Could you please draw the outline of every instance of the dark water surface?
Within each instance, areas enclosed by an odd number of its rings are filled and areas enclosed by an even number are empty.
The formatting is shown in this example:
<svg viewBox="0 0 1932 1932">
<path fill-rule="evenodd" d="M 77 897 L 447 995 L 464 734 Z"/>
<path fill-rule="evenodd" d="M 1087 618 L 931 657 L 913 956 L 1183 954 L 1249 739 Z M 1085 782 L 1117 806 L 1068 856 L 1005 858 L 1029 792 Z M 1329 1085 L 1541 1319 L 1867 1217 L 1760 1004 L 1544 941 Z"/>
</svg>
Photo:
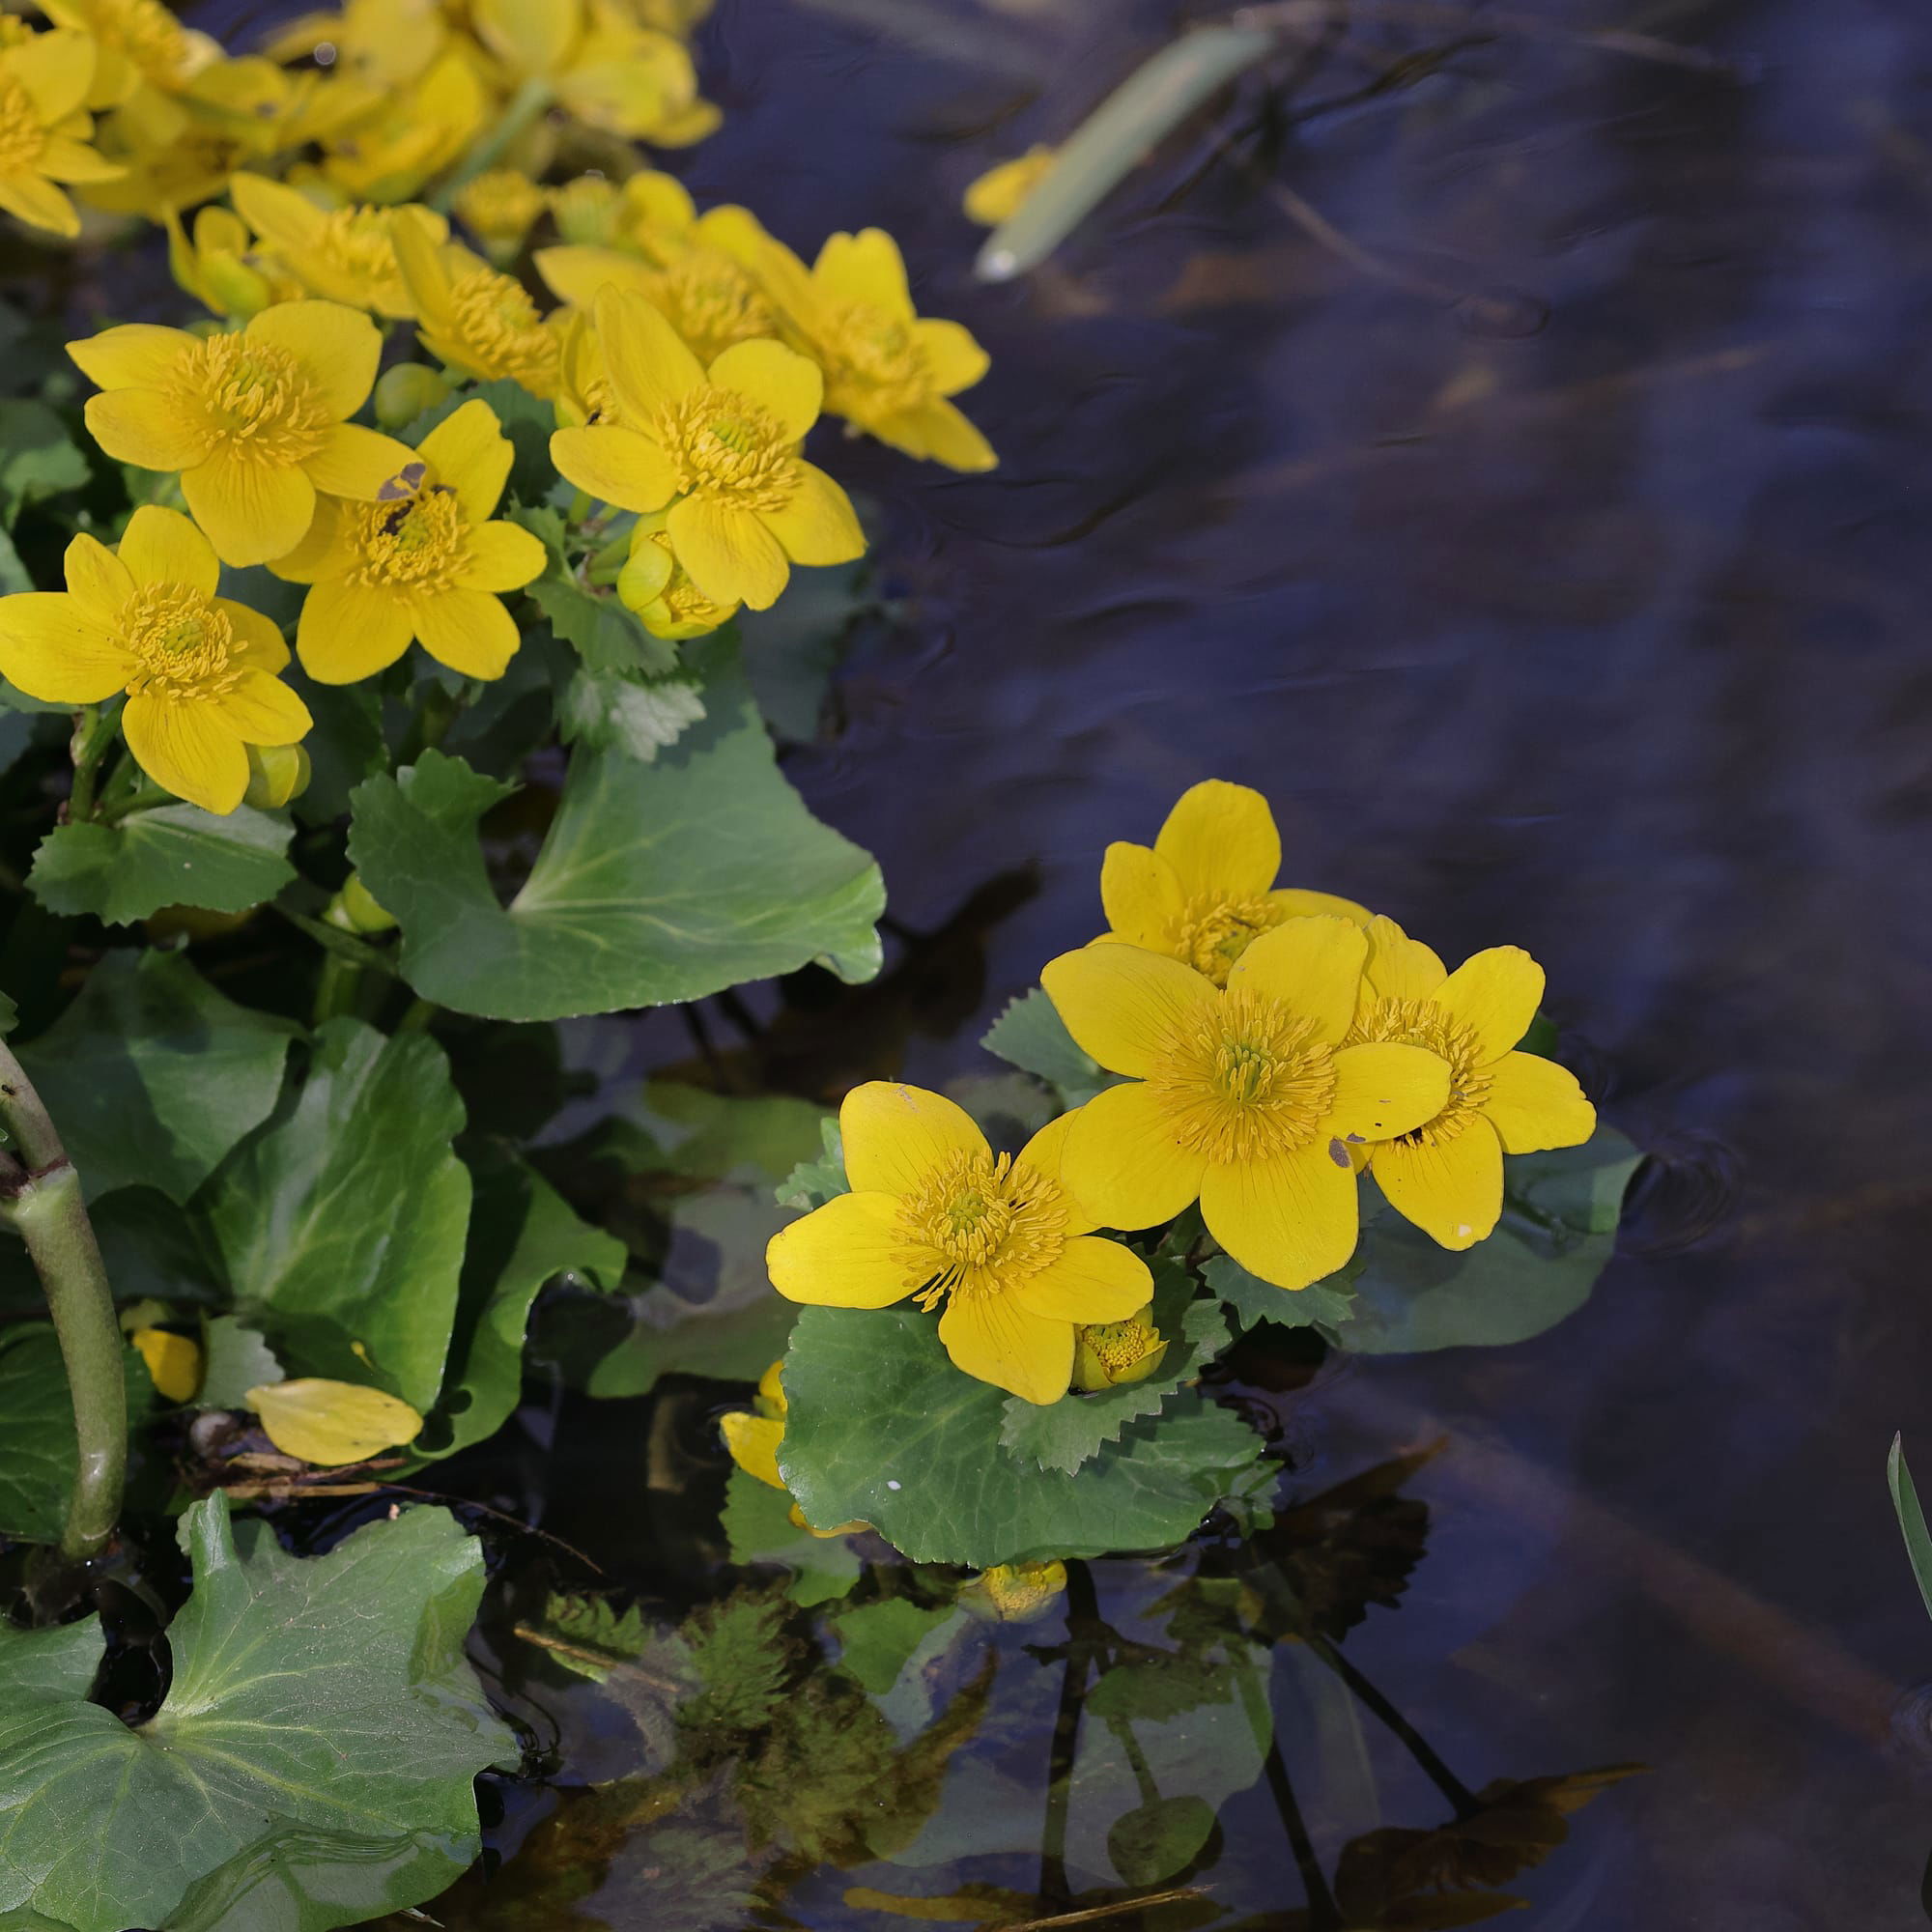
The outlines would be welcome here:
<svg viewBox="0 0 1932 1932">
<path fill-rule="evenodd" d="M 909 620 L 846 665 L 831 726 L 788 766 L 817 811 L 880 856 L 898 922 L 937 929 L 988 878 L 1037 865 L 1040 890 L 985 932 L 986 977 L 954 1033 L 910 1038 L 904 1073 L 930 1085 L 983 1066 L 976 1037 L 1045 959 L 1096 930 L 1098 855 L 1110 838 L 1149 839 L 1179 791 L 1208 775 L 1260 786 L 1282 820 L 1290 882 L 1348 893 L 1389 912 L 1450 957 L 1515 941 L 1547 964 L 1552 1013 L 1607 1119 L 1659 1155 L 1616 1262 L 1582 1313 L 1507 1350 L 1337 1362 L 1273 1403 L 1306 1491 L 1444 1435 L 1449 1445 L 1407 1488 L 1431 1509 L 1429 1546 L 1397 1610 L 1373 1610 L 1347 1652 L 1469 1785 L 1639 1759 L 1651 1767 L 1577 1815 L 1568 1846 L 1514 1883 L 1534 1928 L 1912 1928 L 1932 1831 L 1932 1637 L 1899 1547 L 1882 1469 L 1894 1428 L 1932 1450 L 1926 838 L 1932 792 L 1932 14 L 1914 0 L 1550 1 L 1545 19 L 1640 28 L 1747 63 L 1744 85 L 1565 47 L 1365 28 L 1269 93 L 1251 79 L 1216 123 L 1242 158 L 1218 160 L 1206 122 L 1164 153 L 1045 271 L 1005 290 L 975 286 L 959 190 L 993 159 L 1057 136 L 1196 9 L 1130 0 L 723 0 L 700 55 L 724 128 L 678 165 L 702 201 L 744 200 L 793 245 L 872 222 L 901 239 L 924 309 L 965 319 L 993 352 L 993 375 L 967 400 L 1004 457 L 996 476 L 961 479 L 856 444 L 832 460 L 885 508 L 882 555 Z M 1378 1824 L 1433 1824 L 1443 1804 L 1379 1725 L 1344 1744 L 1284 1700 L 1283 1749 L 1321 1853 Z M 1276 1810 L 1259 1785 L 1224 1808 L 1222 1859 L 1199 1879 L 1238 1916 L 1301 1904 Z M 617 1404 L 586 1456 L 606 1487 L 556 1506 L 574 1525 L 636 1493 L 646 1406 Z M 769 1924 L 889 1925 L 840 1903 L 845 1885 L 927 1886 L 888 1868 L 805 1882 Z M 1376 273 L 1311 240 L 1268 192 L 1288 183 L 1380 265 Z M 652 1925 L 648 1866 L 571 1922 Z M 535 1812 L 513 1797 L 506 1846 Z"/>
</svg>

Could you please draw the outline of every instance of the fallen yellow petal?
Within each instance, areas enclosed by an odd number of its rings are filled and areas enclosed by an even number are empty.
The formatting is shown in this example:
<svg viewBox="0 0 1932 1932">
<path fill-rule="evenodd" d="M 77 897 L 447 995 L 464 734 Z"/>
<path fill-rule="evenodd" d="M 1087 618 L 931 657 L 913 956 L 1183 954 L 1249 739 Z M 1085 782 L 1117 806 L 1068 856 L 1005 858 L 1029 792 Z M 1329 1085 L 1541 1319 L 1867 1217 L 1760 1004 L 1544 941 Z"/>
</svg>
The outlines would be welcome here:
<svg viewBox="0 0 1932 1932">
<path fill-rule="evenodd" d="M 381 1390 L 324 1378 L 300 1378 L 250 1388 L 244 1396 L 245 1405 L 260 1417 L 264 1430 L 278 1451 L 314 1464 L 334 1465 L 361 1461 L 383 1450 L 412 1441 L 423 1426 L 423 1417 L 408 1404 Z"/>
</svg>

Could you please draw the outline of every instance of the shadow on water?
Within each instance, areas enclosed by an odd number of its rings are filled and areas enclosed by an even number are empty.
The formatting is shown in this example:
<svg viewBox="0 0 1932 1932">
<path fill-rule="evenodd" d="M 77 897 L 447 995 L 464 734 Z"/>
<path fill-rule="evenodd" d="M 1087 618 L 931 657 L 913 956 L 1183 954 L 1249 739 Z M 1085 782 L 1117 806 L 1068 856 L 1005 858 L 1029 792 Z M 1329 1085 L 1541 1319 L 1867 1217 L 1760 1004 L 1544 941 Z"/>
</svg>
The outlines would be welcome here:
<svg viewBox="0 0 1932 1932">
<path fill-rule="evenodd" d="M 988 1069 L 972 1042 L 1043 958 L 1092 936 L 1102 846 L 1150 835 L 1184 785 L 1213 774 L 1262 787 L 1282 819 L 1292 881 L 1368 898 L 1454 956 L 1508 939 L 1544 961 L 1567 1049 L 1614 1122 L 1656 1152 L 1623 1253 L 1584 1311 L 1527 1345 L 1396 1361 L 1237 1360 L 1292 1460 L 1282 1524 L 1250 1555 L 1213 1535 L 1172 1564 L 1095 1563 L 1039 1624 L 980 1623 L 952 1607 L 952 1580 L 877 1556 L 855 1597 L 894 1643 L 858 1651 L 775 1577 L 724 1575 L 715 1385 L 671 1378 L 649 1398 L 541 1401 L 448 1478 L 585 1552 L 516 1545 L 492 1634 L 501 1684 L 544 1748 L 547 1777 L 498 1785 L 491 1863 L 434 1910 L 450 1926 L 1022 1925 L 1449 1926 L 1520 1896 L 1537 1927 L 1909 1928 L 1931 1828 L 1921 1692 L 1932 1651 L 1879 1480 L 1889 1435 L 1926 1417 L 1927 998 L 1932 561 L 1932 18 L 1905 1 L 1697 0 L 1547 11 L 1581 25 L 1633 24 L 1736 60 L 1747 83 L 1466 31 L 1338 34 L 1165 149 L 1052 264 L 1012 287 L 976 287 L 958 191 L 992 160 L 1053 138 L 1199 7 L 1120 0 L 722 0 L 701 58 L 725 127 L 682 165 L 700 200 L 747 199 L 792 244 L 874 221 L 900 237 L 925 308 L 964 319 L 994 355 L 975 407 L 1004 457 L 988 479 L 921 472 L 856 443 L 841 467 L 883 509 L 885 563 L 907 621 L 859 639 L 827 721 L 787 761 L 817 811 L 881 856 L 898 922 L 893 977 L 838 1000 L 808 982 L 686 1022 L 571 1037 L 578 1071 L 656 1070 L 815 1097 L 888 1066 L 931 1085 Z M 553 1579 L 643 1603 L 639 1658 L 596 1684 L 512 1633 Z M 1141 1848 L 1194 1834 L 1159 1902 L 1118 1909 Z M 1259 1752 L 1242 1695 L 1260 1649 L 1277 1655 L 1274 1745 Z M 745 1264 L 711 1234 L 687 1258 L 701 1275 Z M 1284 185 L 1349 240 L 1339 250 L 1281 201 Z"/>
</svg>

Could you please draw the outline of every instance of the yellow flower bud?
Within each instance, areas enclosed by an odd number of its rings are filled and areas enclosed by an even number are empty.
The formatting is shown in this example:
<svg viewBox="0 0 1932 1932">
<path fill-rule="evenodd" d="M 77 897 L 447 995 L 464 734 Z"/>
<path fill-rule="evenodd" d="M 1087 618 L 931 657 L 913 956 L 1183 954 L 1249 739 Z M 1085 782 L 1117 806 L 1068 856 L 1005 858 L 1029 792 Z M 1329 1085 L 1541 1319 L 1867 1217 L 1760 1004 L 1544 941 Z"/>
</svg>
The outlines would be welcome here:
<svg viewBox="0 0 1932 1932">
<path fill-rule="evenodd" d="M 221 252 L 209 255 L 202 264 L 201 278 L 210 298 L 226 315 L 240 319 L 248 319 L 275 302 L 275 290 L 267 276 L 236 255 Z"/>
<path fill-rule="evenodd" d="M 301 745 L 268 747 L 244 746 L 250 776 L 243 799 L 248 806 L 266 809 L 278 809 L 301 794 L 309 782 L 312 768 L 308 753 Z"/>
<path fill-rule="evenodd" d="M 1072 1387 L 1083 1392 L 1092 1392 L 1143 1380 L 1159 1369 L 1168 1349 L 1145 1308 L 1125 1321 L 1077 1327 Z"/>
<path fill-rule="evenodd" d="M 405 362 L 391 367 L 378 380 L 373 396 L 377 420 L 386 430 L 396 430 L 408 426 L 423 413 L 442 403 L 452 392 L 449 384 L 438 371 L 422 363 Z"/>
<path fill-rule="evenodd" d="M 159 1327 L 137 1328 L 128 1338 L 145 1362 L 156 1390 L 167 1401 L 180 1404 L 192 1398 L 201 1381 L 202 1350 L 195 1341 Z"/>
<path fill-rule="evenodd" d="M 1034 1622 L 1051 1613 L 1066 1587 L 1066 1572 L 1064 1562 L 1055 1560 L 997 1565 L 984 1571 L 962 1588 L 958 1600 L 960 1605 L 980 1620 L 1015 1623 Z"/>
<path fill-rule="evenodd" d="M 378 903 L 356 873 L 352 873 L 326 914 L 327 922 L 347 931 L 366 935 L 378 934 L 394 928 L 398 921 Z"/>
<path fill-rule="evenodd" d="M 582 175 L 553 191 L 552 210 L 557 230 L 566 243 L 586 246 L 609 246 L 614 242 L 621 211 L 621 196 L 615 184 L 601 175 Z"/>
<path fill-rule="evenodd" d="M 975 180 L 964 192 L 963 207 L 968 218 L 983 226 L 997 226 L 1012 217 L 1058 161 L 1058 151 L 1038 144 L 1020 156 L 999 164 Z"/>
</svg>

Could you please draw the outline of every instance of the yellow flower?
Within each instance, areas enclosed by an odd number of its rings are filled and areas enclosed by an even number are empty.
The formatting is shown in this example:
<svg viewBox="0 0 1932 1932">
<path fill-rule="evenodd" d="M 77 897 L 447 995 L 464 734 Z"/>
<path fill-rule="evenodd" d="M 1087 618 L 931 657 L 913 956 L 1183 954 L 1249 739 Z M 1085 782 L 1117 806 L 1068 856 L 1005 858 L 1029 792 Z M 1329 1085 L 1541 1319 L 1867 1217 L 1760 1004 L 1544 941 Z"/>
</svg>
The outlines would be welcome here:
<svg viewBox="0 0 1932 1932">
<path fill-rule="evenodd" d="M 82 105 L 95 71 L 96 47 L 83 34 L 56 30 L 0 48 L 0 208 L 32 226 L 66 236 L 78 235 L 81 222 L 71 201 L 58 184 L 101 182 L 124 172 L 88 144 L 93 126 Z"/>
<path fill-rule="evenodd" d="M 41 0 L 41 9 L 58 26 L 88 35 L 99 51 L 88 99 L 93 107 L 128 107 L 148 139 L 157 143 L 176 137 L 182 123 L 166 98 L 185 93 L 202 72 L 224 59 L 223 49 L 211 37 L 186 28 L 160 0 Z"/>
<path fill-rule="evenodd" d="M 813 364 L 776 342 L 745 342 L 726 350 L 706 369 L 654 306 L 607 288 L 597 298 L 593 318 L 609 379 L 610 406 L 599 421 L 555 432 L 551 446 L 555 467 L 570 483 L 619 508 L 646 513 L 668 507 L 668 530 L 676 555 L 703 596 L 721 604 L 741 601 L 756 610 L 768 609 L 785 587 L 791 563 L 825 566 L 861 556 L 865 540 L 848 498 L 837 483 L 799 454 L 799 445 L 818 416 L 823 384 Z"/>
<path fill-rule="evenodd" d="M 767 1265 L 778 1291 L 796 1302 L 877 1310 L 914 1294 L 927 1308 L 946 1298 L 938 1335 L 956 1368 L 1036 1404 L 1050 1404 L 1068 1393 L 1077 1326 L 1127 1319 L 1151 1298 L 1148 1265 L 1128 1248 L 1090 1233 L 1096 1224 L 1062 1183 L 1062 1160 L 1070 1115 L 1039 1131 L 1017 1157 L 994 1155 L 979 1126 L 952 1100 L 911 1087 L 872 1081 L 851 1091 L 839 1110 L 850 1193 L 840 1195 L 781 1231 L 767 1247 Z"/>
<path fill-rule="evenodd" d="M 663 314 L 699 360 L 707 363 L 740 341 L 779 338 L 784 330 L 781 316 L 752 272 L 736 257 L 696 241 L 679 249 L 667 266 L 658 268 L 613 248 L 565 244 L 537 250 L 534 263 L 546 283 L 561 300 L 588 309 L 605 286 L 648 301 Z"/>
<path fill-rule="evenodd" d="M 152 325 L 124 325 L 67 347 L 71 359 L 103 390 L 85 405 L 86 425 L 107 455 L 141 469 L 181 471 L 182 494 L 223 561 L 238 566 L 270 561 L 291 552 L 313 521 L 318 492 L 371 500 L 412 457 L 406 444 L 345 420 L 366 401 L 375 380 L 382 340 L 367 317 L 335 303 L 307 299 L 273 306 L 255 316 L 242 332 L 205 338 Z"/>
<path fill-rule="evenodd" d="M 177 284 L 218 316 L 244 319 L 275 303 L 300 298 L 304 289 L 275 255 L 257 248 L 246 224 L 229 209 L 206 206 L 195 214 L 191 236 L 173 208 L 163 213 L 169 242 L 169 267 Z"/>
<path fill-rule="evenodd" d="M 424 437 L 416 454 L 373 502 L 321 502 L 310 534 L 295 552 L 270 565 L 277 577 L 313 585 L 302 607 L 296 643 L 303 667 L 319 683 L 344 684 L 369 677 L 397 661 L 414 638 L 440 662 L 467 676 L 492 680 L 501 674 L 520 644 L 518 628 L 499 597 L 540 577 L 546 565 L 545 546 L 530 532 L 507 522 L 492 521 L 509 475 L 514 450 L 487 401 L 472 398 Z"/>
<path fill-rule="evenodd" d="M 1360 1223 L 1351 1146 L 1387 1142 L 1435 1117 L 1449 1098 L 1450 1067 L 1438 1055 L 1412 1044 L 1344 1044 L 1353 1018 L 1368 943 L 1362 928 L 1340 919 L 1302 917 L 1261 936 L 1235 963 L 1225 988 L 1176 959 L 1128 945 L 1094 945 L 1048 963 L 1042 982 L 1074 1039 L 1103 1066 L 1130 1077 L 1070 1115 L 1063 1175 L 1084 1210 L 1103 1225 L 1131 1229 L 1167 1222 L 1198 1198 L 1208 1231 L 1248 1272 L 1287 1289 L 1300 1289 L 1341 1268 L 1353 1253 Z"/>
<path fill-rule="evenodd" d="M 440 0 L 346 0 L 339 10 L 303 15 L 277 31 L 266 45 L 269 58 L 282 62 L 310 59 L 324 43 L 335 49 L 331 71 L 352 76 L 376 95 L 390 95 L 412 86 L 449 48 L 455 34 Z"/>
<path fill-rule="evenodd" d="M 1380 916 L 1368 924 L 1370 952 L 1349 1043 L 1395 1041 L 1425 1048 L 1449 1064 L 1447 1104 L 1412 1130 L 1369 1150 L 1371 1169 L 1390 1206 L 1446 1248 L 1460 1251 L 1490 1236 L 1500 1216 L 1503 1189 L 1503 1155 L 1580 1145 L 1595 1131 L 1595 1111 L 1570 1071 L 1542 1057 L 1513 1050 L 1530 1027 L 1544 992 L 1544 972 L 1526 952 L 1510 946 L 1477 952 L 1451 975 L 1434 952 Z"/>
<path fill-rule="evenodd" d="M 132 1330 L 128 1339 L 142 1357 L 156 1390 L 166 1401 L 179 1404 L 190 1400 L 201 1383 L 202 1350 L 192 1339 L 156 1326 L 144 1326 Z"/>
<path fill-rule="evenodd" d="M 312 295 L 394 319 L 414 319 L 414 302 L 398 267 L 390 229 L 396 211 L 363 205 L 327 209 L 298 190 L 258 175 L 243 173 L 235 175 L 229 188 L 236 207 Z M 437 244 L 447 237 L 447 221 L 429 210 L 413 211 Z"/>
<path fill-rule="evenodd" d="M 322 168 L 329 181 L 343 193 L 359 201 L 388 204 L 410 200 L 467 151 L 497 109 L 470 55 L 454 46 L 434 61 L 419 78 L 382 90 L 376 112 L 340 129 L 327 141 Z"/>
<path fill-rule="evenodd" d="M 455 211 L 498 266 L 513 260 L 547 207 L 548 197 L 544 189 L 518 168 L 494 168 L 474 178 L 462 188 L 455 201 Z"/>
<path fill-rule="evenodd" d="M 690 246 L 699 217 L 692 195 L 676 178 L 656 170 L 641 170 L 618 184 L 601 176 L 581 176 L 554 192 L 553 203 L 558 230 L 567 243 L 614 249 L 663 266 Z"/>
<path fill-rule="evenodd" d="M 496 270 L 460 243 L 439 242 L 425 211 L 409 207 L 395 212 L 391 228 L 396 257 L 419 320 L 419 338 L 426 349 L 449 365 L 481 380 L 514 379 L 538 399 L 551 400 L 558 390 L 561 329 L 546 322 L 520 282 Z"/>
<path fill-rule="evenodd" d="M 1124 942 L 1184 961 L 1221 986 L 1251 941 L 1292 918 L 1326 915 L 1367 923 L 1369 911 L 1351 900 L 1323 893 L 1274 886 L 1281 863 L 1281 842 L 1268 804 L 1257 791 L 1220 781 L 1207 781 L 1188 789 L 1173 808 L 1151 848 L 1118 840 L 1107 848 L 1101 872 L 1101 898 L 1111 930 L 1103 939 Z"/>
<path fill-rule="evenodd" d="M 995 1565 L 969 1580 L 960 1590 L 957 1601 L 970 1614 L 982 1620 L 1022 1624 L 1037 1621 L 1052 1612 L 1065 1592 L 1067 1577 L 1065 1564 L 1057 1559 Z"/>
<path fill-rule="evenodd" d="M 1077 1331 L 1073 1387 L 1085 1393 L 1143 1381 L 1158 1370 L 1168 1349 L 1147 1309 L 1124 1321 L 1086 1326 Z"/>
<path fill-rule="evenodd" d="M 740 605 L 715 603 L 700 591 L 675 557 L 664 512 L 641 517 L 633 531 L 629 558 L 617 582 L 618 599 L 634 611 L 651 634 L 671 641 L 714 633 L 736 614 Z"/>
<path fill-rule="evenodd" d="M 990 366 L 987 355 L 964 327 L 954 322 L 920 318 L 915 311 L 900 252 L 890 235 L 876 228 L 829 237 L 809 274 L 797 257 L 773 238 L 763 237 L 760 272 L 825 372 L 825 408 L 905 453 L 964 471 L 990 470 L 998 460 L 983 436 L 949 399 L 978 383 Z"/>
<path fill-rule="evenodd" d="M 775 1361 L 761 1377 L 752 1411 L 728 1411 L 720 1418 L 720 1430 L 734 1463 L 762 1484 L 789 1493 L 776 1460 L 783 1437 L 788 1404 L 781 1385 L 782 1361 Z M 811 1526 L 794 1500 L 789 1514 L 794 1525 L 823 1540 L 869 1528 L 867 1523 L 856 1520 L 823 1531 Z"/>
<path fill-rule="evenodd" d="M 552 191 L 551 208 L 558 231 L 569 244 L 610 246 L 616 236 L 622 204 L 618 185 L 606 176 L 581 175 Z"/>
<path fill-rule="evenodd" d="M 307 1463 L 327 1466 L 366 1461 L 387 1448 L 412 1442 L 422 1428 L 423 1418 L 411 1405 L 379 1389 L 322 1378 L 302 1378 L 257 1386 L 246 1391 L 242 1400 L 257 1415 L 275 1449 Z"/>
<path fill-rule="evenodd" d="M 207 539 L 181 514 L 150 505 L 136 509 L 115 553 L 85 533 L 74 538 L 66 554 L 67 593 L 22 593 L 0 599 L 0 672 L 29 696 L 61 704 L 94 704 L 127 693 L 121 726 L 140 769 L 171 792 L 213 812 L 229 814 L 241 804 L 251 776 L 245 747 L 294 745 L 312 723 L 304 704 L 276 676 L 290 657 L 278 628 L 245 606 L 215 596 L 220 565 Z"/>
<path fill-rule="evenodd" d="M 963 197 L 964 213 L 974 222 L 992 228 L 1011 218 L 1058 161 L 1057 149 L 1037 144 L 1019 156 L 998 164 L 970 183 Z"/>
</svg>

